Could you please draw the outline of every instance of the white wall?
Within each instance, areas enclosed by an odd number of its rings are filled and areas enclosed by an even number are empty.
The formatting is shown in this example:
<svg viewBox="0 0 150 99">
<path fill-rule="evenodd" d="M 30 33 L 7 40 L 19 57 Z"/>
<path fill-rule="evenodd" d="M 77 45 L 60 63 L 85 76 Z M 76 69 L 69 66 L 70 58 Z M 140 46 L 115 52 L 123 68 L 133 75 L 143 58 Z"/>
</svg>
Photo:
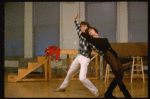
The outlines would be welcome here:
<svg viewBox="0 0 150 99">
<path fill-rule="evenodd" d="M 73 19 L 73 15 L 76 15 L 76 13 L 79 13 L 79 16 L 77 20 L 79 23 L 79 20 L 83 21 L 85 18 L 84 19 L 85 13 L 84 15 L 84 10 L 83 6 L 80 8 L 80 5 L 85 5 L 84 4 L 83 2 L 60 2 L 60 48 L 63 49 L 78 49 L 79 38 L 78 37 L 75 26 Z M 81 13 L 80 14 L 80 9 L 81 9 Z"/>
<path fill-rule="evenodd" d="M 122 43 L 127 43 L 128 41 L 128 9 L 127 2 L 117 2 L 117 34 L 118 38 L 117 36 L 118 44 L 119 42 Z"/>
<path fill-rule="evenodd" d="M 34 50 L 33 45 L 33 3 L 31 2 L 25 2 L 25 6 L 24 17 L 24 58 L 32 58 L 33 56 L 33 48 Z"/>
</svg>

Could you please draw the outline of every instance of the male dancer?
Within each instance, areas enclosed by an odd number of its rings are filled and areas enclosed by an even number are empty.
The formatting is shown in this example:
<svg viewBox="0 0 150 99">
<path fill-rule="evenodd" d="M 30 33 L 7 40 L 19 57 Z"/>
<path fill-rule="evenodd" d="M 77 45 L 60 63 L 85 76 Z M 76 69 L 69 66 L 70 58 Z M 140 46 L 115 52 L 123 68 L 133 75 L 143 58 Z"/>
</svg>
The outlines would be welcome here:
<svg viewBox="0 0 150 99">
<path fill-rule="evenodd" d="M 98 97 L 99 95 L 98 89 L 96 88 L 86 76 L 88 67 L 90 61 L 91 51 L 92 51 L 87 41 L 81 34 L 87 35 L 85 33 L 85 32 L 88 27 L 90 27 L 88 23 L 89 22 L 82 21 L 80 25 L 76 20 L 78 16 L 78 15 L 77 13 L 75 17 L 73 14 L 73 19 L 76 27 L 77 33 L 79 37 L 79 45 L 78 54 L 77 56 L 72 63 L 67 73 L 67 76 L 65 78 L 63 82 L 59 88 L 54 91 L 58 92 L 61 91 L 65 91 L 66 88 L 71 80 L 71 79 L 73 75 L 79 68 L 79 62 L 81 65 L 80 70 L 79 79 L 85 86 L 86 87 L 90 90 L 95 97 Z"/>
</svg>

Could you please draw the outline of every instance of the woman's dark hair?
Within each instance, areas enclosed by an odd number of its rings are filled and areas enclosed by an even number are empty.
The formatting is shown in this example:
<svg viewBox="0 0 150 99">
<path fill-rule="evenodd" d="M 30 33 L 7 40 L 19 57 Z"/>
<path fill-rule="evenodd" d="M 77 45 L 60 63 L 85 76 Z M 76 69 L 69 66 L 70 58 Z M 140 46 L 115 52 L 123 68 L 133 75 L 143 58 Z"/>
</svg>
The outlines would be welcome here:
<svg viewBox="0 0 150 99">
<path fill-rule="evenodd" d="M 88 29 L 90 27 L 89 23 L 85 21 L 83 21 L 80 23 L 80 27 L 82 25 L 87 25 Z"/>
<path fill-rule="evenodd" d="M 89 27 L 86 32 L 90 31 L 88 30 L 90 29 L 94 29 L 94 30 L 98 35 L 98 30 L 94 27 Z"/>
</svg>

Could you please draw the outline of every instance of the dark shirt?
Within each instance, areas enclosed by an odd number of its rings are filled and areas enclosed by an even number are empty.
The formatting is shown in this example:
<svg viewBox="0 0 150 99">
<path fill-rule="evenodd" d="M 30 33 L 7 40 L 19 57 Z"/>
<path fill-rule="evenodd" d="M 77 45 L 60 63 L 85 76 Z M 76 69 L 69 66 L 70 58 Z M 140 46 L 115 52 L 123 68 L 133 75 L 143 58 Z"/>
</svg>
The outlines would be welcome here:
<svg viewBox="0 0 150 99">
<path fill-rule="evenodd" d="M 98 52 L 101 56 L 101 52 L 100 52 L 101 50 L 104 55 L 105 55 L 107 50 L 111 51 L 115 56 L 117 59 L 118 57 L 117 53 L 113 50 L 110 44 L 111 43 L 109 43 L 107 38 L 95 38 L 91 37 L 88 33 L 89 36 L 85 35 L 83 35 L 84 39 L 85 37 L 86 39 L 89 43 L 89 44 L 91 47 L 91 49 L 94 45 L 96 48 L 94 48 L 98 50 L 97 54 Z"/>
<path fill-rule="evenodd" d="M 95 38 L 91 37 L 91 43 L 96 46 L 100 51 L 101 49 L 103 53 L 104 52 L 108 50 L 109 49 L 111 49 L 111 47 L 109 43 L 107 38 Z"/>
</svg>

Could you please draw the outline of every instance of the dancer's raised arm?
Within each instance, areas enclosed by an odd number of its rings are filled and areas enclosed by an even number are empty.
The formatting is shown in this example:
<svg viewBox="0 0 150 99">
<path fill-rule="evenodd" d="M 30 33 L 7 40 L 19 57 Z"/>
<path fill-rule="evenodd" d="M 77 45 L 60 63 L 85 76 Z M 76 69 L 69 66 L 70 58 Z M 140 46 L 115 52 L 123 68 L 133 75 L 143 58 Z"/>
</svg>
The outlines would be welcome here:
<svg viewBox="0 0 150 99">
<path fill-rule="evenodd" d="M 78 17 L 78 12 L 75 17 L 73 14 L 73 20 L 75 21 Z"/>
<path fill-rule="evenodd" d="M 81 33 L 80 23 L 75 20 L 78 18 L 78 12 L 75 17 L 73 14 L 73 18 L 77 32 L 78 35 L 82 34 Z"/>
</svg>

